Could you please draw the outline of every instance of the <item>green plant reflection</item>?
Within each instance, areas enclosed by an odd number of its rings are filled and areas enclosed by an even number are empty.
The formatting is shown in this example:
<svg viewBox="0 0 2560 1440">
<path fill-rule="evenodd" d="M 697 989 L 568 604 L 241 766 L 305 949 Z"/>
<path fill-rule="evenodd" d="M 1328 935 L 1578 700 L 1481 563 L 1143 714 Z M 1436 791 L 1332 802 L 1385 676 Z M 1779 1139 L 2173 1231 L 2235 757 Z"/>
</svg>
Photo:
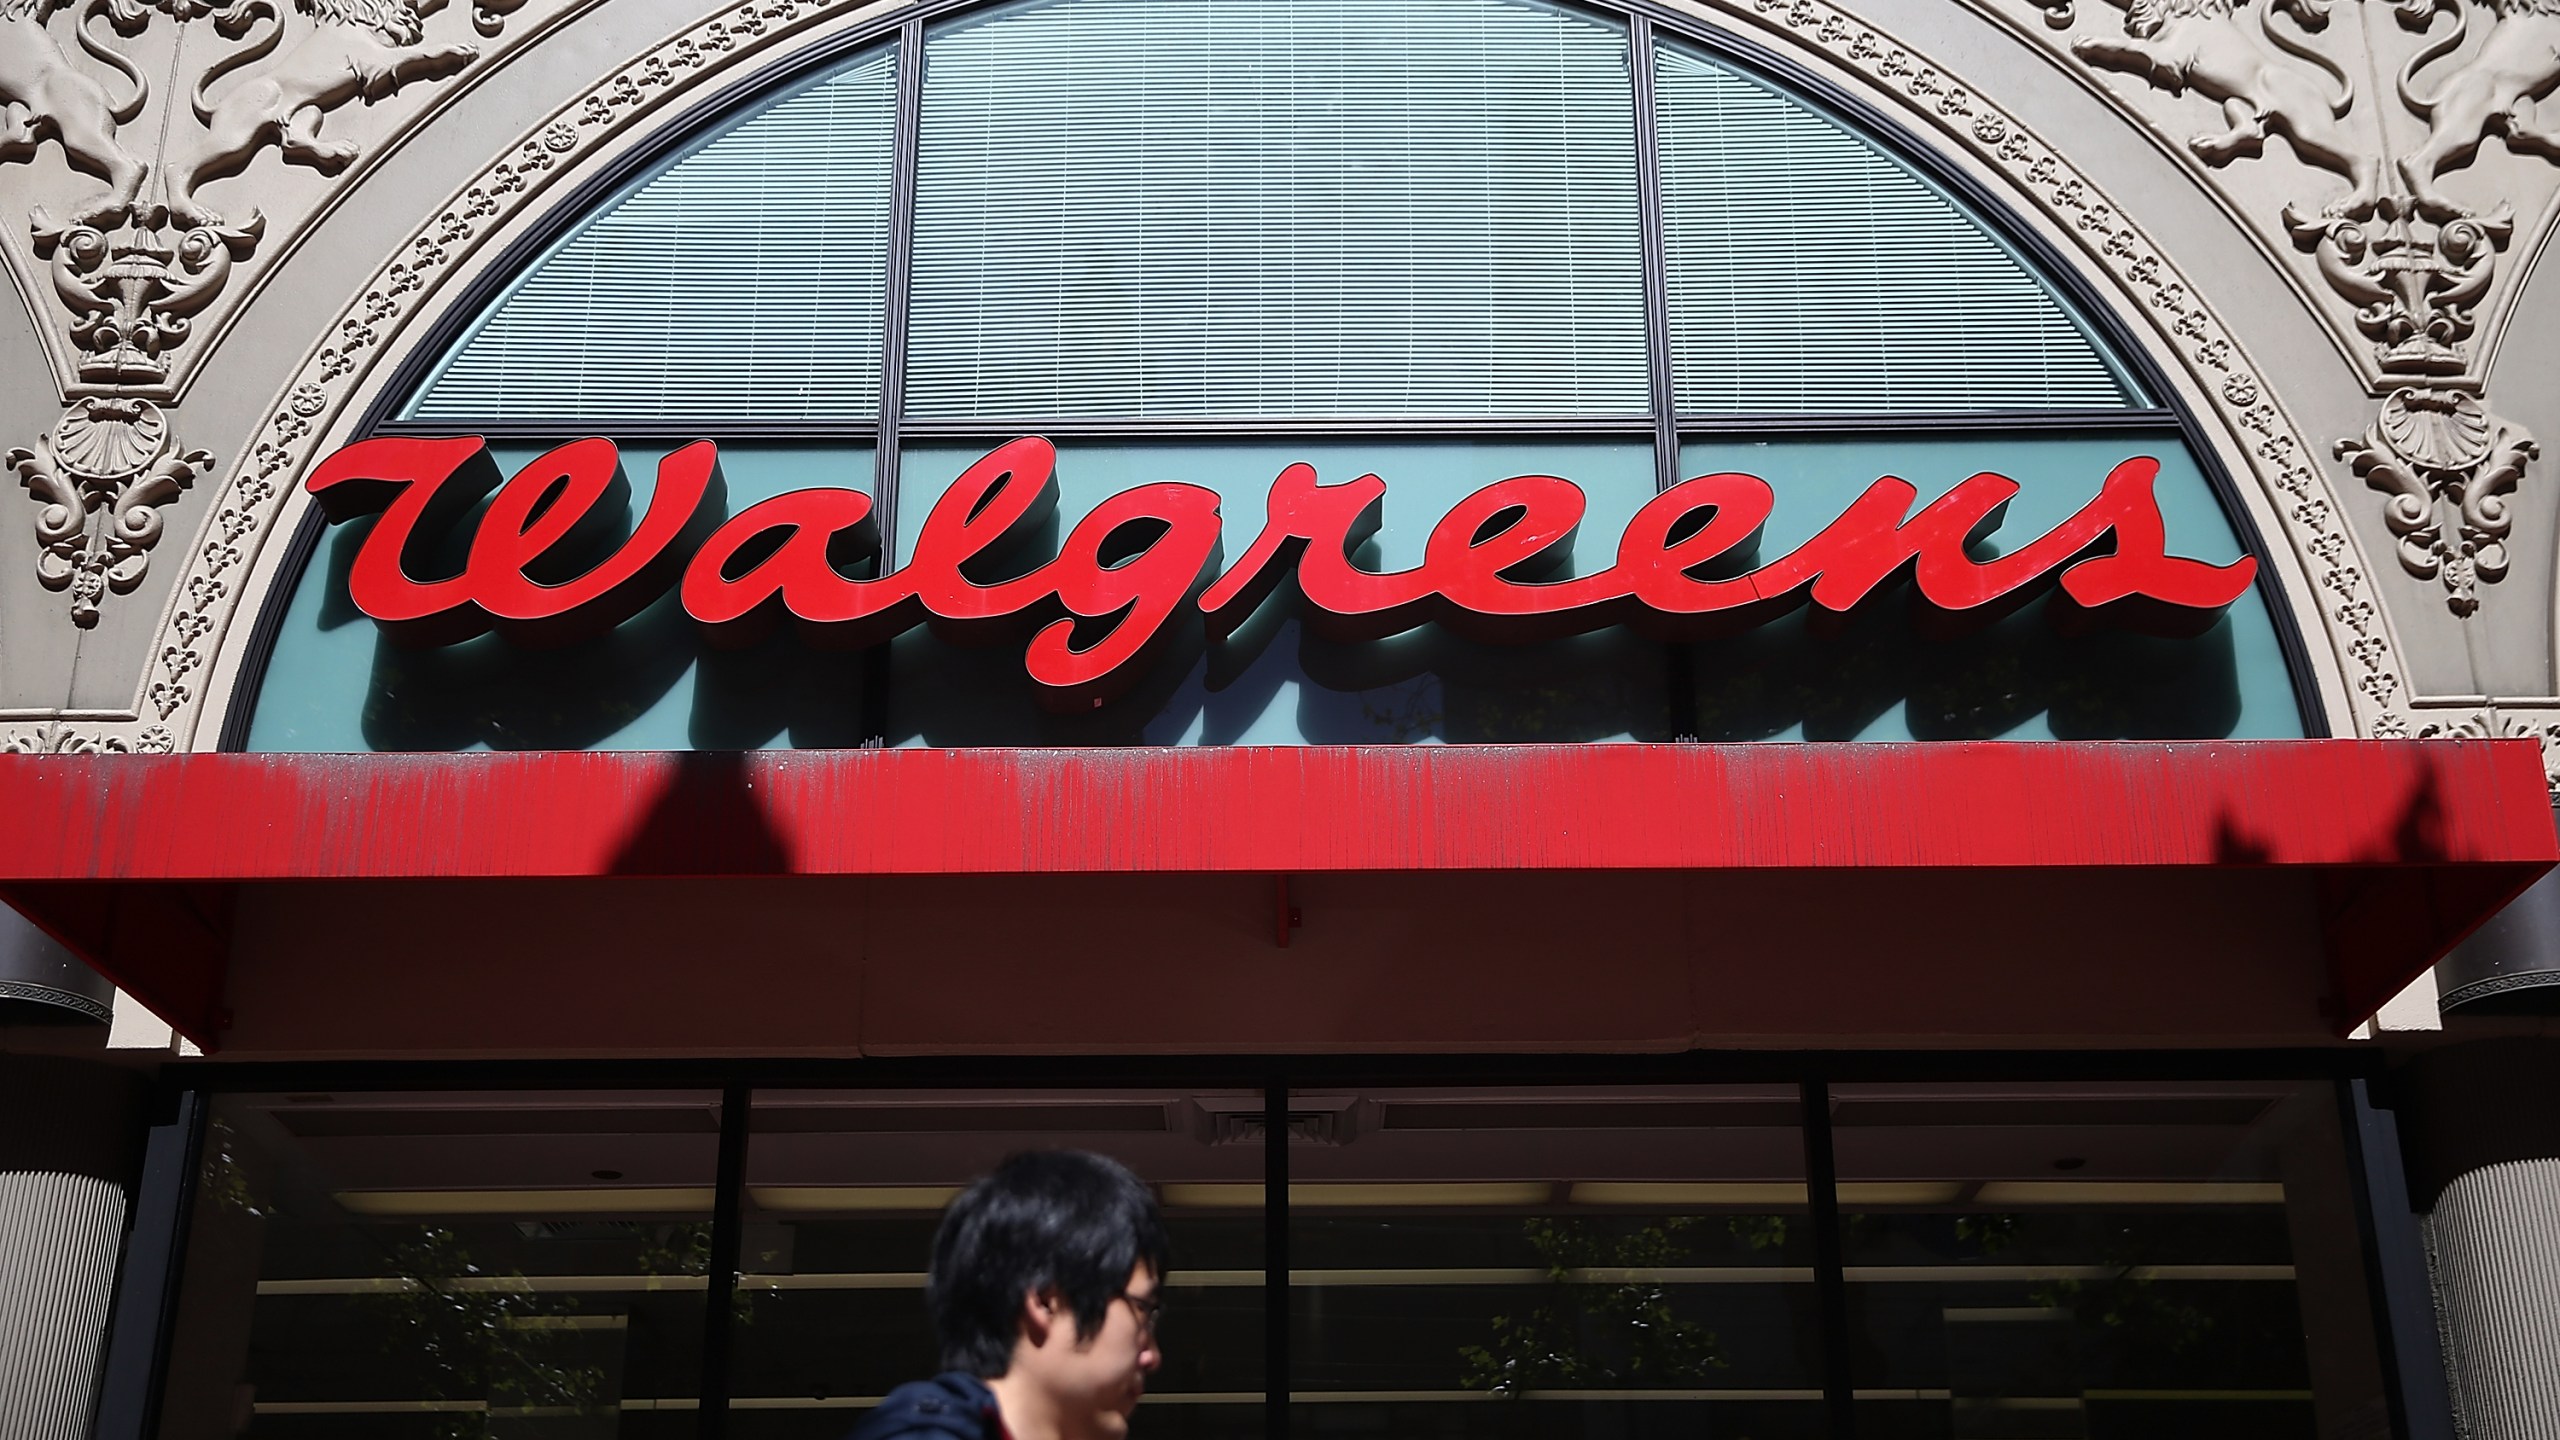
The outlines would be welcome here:
<svg viewBox="0 0 2560 1440">
<path fill-rule="evenodd" d="M 1549 1283 L 1547 1295 L 1521 1315 L 1493 1315 L 1491 1344 L 1461 1346 L 1461 1386 L 1510 1399 L 1539 1389 L 1662 1386 L 1701 1381 L 1728 1366 L 1713 1330 L 1675 1313 L 1670 1287 L 1648 1279 L 1594 1283 L 1575 1274 L 1596 1269 L 1656 1270 L 1675 1263 L 1683 1253 L 1682 1233 L 1703 1222 L 1699 1217 L 1673 1215 L 1628 1231 L 1609 1234 L 1591 1221 L 1537 1217 L 1523 1221 L 1524 1235 L 1543 1261 Z"/>
<path fill-rule="evenodd" d="M 389 1242 L 389 1271 L 401 1284 L 371 1298 L 424 1363 L 424 1381 L 436 1398 L 486 1400 L 486 1411 L 440 1414 L 435 1431 L 441 1440 L 477 1440 L 492 1433 L 492 1421 L 506 1412 L 599 1415 L 607 1406 L 605 1370 L 574 1357 L 575 1329 L 561 1322 L 575 1317 L 575 1299 L 544 1300 L 520 1274 L 486 1274 L 454 1231 L 440 1226 L 420 1226 L 414 1238 Z"/>
</svg>

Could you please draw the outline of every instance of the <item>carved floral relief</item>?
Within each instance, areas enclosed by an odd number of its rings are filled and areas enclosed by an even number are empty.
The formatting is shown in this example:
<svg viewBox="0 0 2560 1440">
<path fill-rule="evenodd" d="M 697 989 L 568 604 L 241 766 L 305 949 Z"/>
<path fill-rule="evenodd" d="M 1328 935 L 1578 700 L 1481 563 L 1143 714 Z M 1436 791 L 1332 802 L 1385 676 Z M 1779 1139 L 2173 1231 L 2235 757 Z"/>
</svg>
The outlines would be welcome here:
<svg viewBox="0 0 2560 1440">
<path fill-rule="evenodd" d="M 2490 409 L 2483 370 L 2495 313 L 2560 195 L 2560 114 L 2546 120 L 2539 107 L 2560 84 L 2560 0 L 2123 0 L 2121 6 L 2038 0 L 2048 31 L 2117 98 L 2180 146 L 2279 255 L 2298 256 L 2307 292 L 2360 364 L 2379 406 L 2372 427 L 2334 447 L 2382 501 L 2403 571 L 2439 585 L 2448 609 L 2467 618 L 2481 607 L 2481 589 L 2506 573 L 2507 501 L 2540 454 L 2534 438 Z"/>
<path fill-rule="evenodd" d="M 166 525 L 162 511 L 214 464 L 214 456 L 203 450 L 179 451 L 163 412 L 150 401 L 127 395 L 78 396 L 38 449 L 12 448 L 0 461 L 15 472 L 37 506 L 38 577 L 47 588 L 69 590 L 71 620 L 84 627 L 96 624 L 99 607 L 109 593 L 127 594 L 137 586 Z"/>
<path fill-rule="evenodd" d="M 244 176 L 263 159 L 336 178 L 387 133 L 360 112 L 461 73 L 525 0 L 483 0 L 449 26 L 474 38 L 430 38 L 436 0 L 0 0 L 0 164 L 14 169 L 9 194 L 39 196 L 18 215 L 0 214 L 0 247 L 49 307 L 66 410 L 51 434 L 4 457 L 33 503 L 40 583 L 68 593 L 70 621 L 94 626 L 102 600 L 137 587 L 166 525 L 162 514 L 214 460 L 176 445 L 164 405 L 178 396 L 210 315 L 240 301 L 240 273 L 317 210 L 307 199 L 274 218 L 246 198 L 225 198 L 221 182 Z M 184 78 L 156 95 L 151 76 L 173 73 Z"/>
<path fill-rule="evenodd" d="M 150 725 L 129 736 L 103 729 L 89 730 L 59 720 L 31 728 L 0 733 L 0 754 L 165 754 L 175 752 L 175 739 L 165 726 Z"/>
<path fill-rule="evenodd" d="M 2477 585 L 2502 579 L 2508 567 L 2506 539 L 2513 525 L 2507 499 L 2540 447 L 2518 427 L 2493 417 L 2477 396 L 2457 389 L 2412 385 L 2391 391 L 2366 436 L 2339 442 L 2338 453 L 2367 484 L 2387 497 L 2384 514 L 2404 569 L 2416 578 L 2441 580 L 2452 613 L 2468 616 L 2479 608 Z"/>
</svg>

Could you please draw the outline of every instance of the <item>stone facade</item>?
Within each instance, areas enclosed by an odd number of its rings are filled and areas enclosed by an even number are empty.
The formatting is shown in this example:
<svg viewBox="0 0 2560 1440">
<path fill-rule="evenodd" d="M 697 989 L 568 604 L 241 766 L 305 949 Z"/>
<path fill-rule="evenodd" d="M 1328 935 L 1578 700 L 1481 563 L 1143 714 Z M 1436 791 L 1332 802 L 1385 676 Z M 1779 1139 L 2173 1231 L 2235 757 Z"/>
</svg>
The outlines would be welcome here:
<svg viewBox="0 0 2560 1440">
<path fill-rule="evenodd" d="M 217 749 L 239 706 L 262 606 L 292 578 L 298 533 L 317 521 L 296 480 L 355 429 L 556 221 L 794 56 L 888 31 L 941 5 L 748 0 L 0 0 L 0 256 L 15 296 L 0 307 L 0 692 L 0 751 L 152 753 Z M 2537 263 L 2560 209 L 2560 2 L 2525 0 L 1661 0 L 1676 23 L 1719 32 L 1851 101 L 2015 217 L 2167 383 L 2263 544 L 2329 733 L 2380 738 L 2531 736 L 2560 778 L 2560 494 L 2541 437 L 2560 437 L 2560 273 Z"/>
<path fill-rule="evenodd" d="M 217 744 L 255 617 L 307 510 L 291 481 L 351 429 L 488 273 L 629 158 L 804 48 L 893 25 L 914 7 L 760 0 L 731 5 L 533 0 L 510 6 L 111 0 L 86 7 L 18 0 L 0 22 L 0 87 L 10 119 L 0 249 L 21 301 L 0 323 L 0 430 L 20 512 L 0 537 L 0 743 L 19 750 L 188 750 Z M 1683 5 L 1695 19 L 1845 92 L 2028 222 L 2172 381 L 2273 557 L 2332 734 L 2560 736 L 2555 589 L 2560 523 L 2535 435 L 2560 432 L 2560 389 L 2535 381 L 2560 359 L 2560 281 L 2531 265 L 2560 207 L 2560 155 L 2533 108 L 2560 73 L 2560 19 L 2524 3 L 2040 6 L 2021 0 L 1900 0 L 1845 9 L 1814 0 Z"/>
</svg>

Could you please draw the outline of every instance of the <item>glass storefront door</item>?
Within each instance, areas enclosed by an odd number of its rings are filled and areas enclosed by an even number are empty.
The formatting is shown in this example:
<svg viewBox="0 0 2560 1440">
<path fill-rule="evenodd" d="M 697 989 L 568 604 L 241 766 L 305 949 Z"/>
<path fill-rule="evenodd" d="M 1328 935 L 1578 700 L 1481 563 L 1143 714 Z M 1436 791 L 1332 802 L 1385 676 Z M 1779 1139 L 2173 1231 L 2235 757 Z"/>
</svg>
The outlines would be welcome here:
<svg viewBox="0 0 2560 1440">
<path fill-rule="evenodd" d="M 1862 1436 L 2082 1440 L 2173 1434 L 2189 1439 L 2388 1435 L 2389 1421 L 2352 1197 L 2335 1180 L 2345 1165 L 2335 1089 L 2280 1081 L 2255 1083 L 1844 1085 L 1832 1092 L 1852 1347 Z"/>
<path fill-rule="evenodd" d="M 1155 1188 L 1173 1238 L 1163 1356 L 1133 1428 L 1140 1440 L 1359 1437 L 1920 1437 L 1969 1440 L 2391 1434 L 2384 1352 L 2336 1082 L 1487 1083 L 1481 1065 L 1457 1084 L 1329 1079 L 1321 1062 L 1297 1064 L 1275 1148 L 1267 1088 L 1246 1084 L 1077 1085 L 1065 1060 L 1054 1084 L 878 1084 L 897 1062 L 865 1062 L 864 1085 L 708 1088 L 314 1089 L 208 1094 L 160 1394 L 158 1440 L 835 1440 L 890 1388 L 940 1368 L 922 1296 L 931 1234 L 957 1190 L 1015 1150 L 1076 1147 L 1116 1157 Z M 1636 1061 L 1567 1067 L 1584 1076 L 1679 1068 Z"/>
<path fill-rule="evenodd" d="M 1319 1119 L 1291 1161 L 1291 1431 L 1294 1436 L 1819 1436 L 1823 1394 L 1797 1088 L 1783 1085 L 1466 1088 L 1304 1092 L 1291 1108 Z"/>
<path fill-rule="evenodd" d="M 209 1111 L 161 1409 L 161 1440 L 525 1437 L 561 1440 L 692 1436 L 696 1428 L 721 1106 L 717 1091 L 560 1091 L 254 1094 L 217 1096 Z"/>
<path fill-rule="evenodd" d="M 874 1090 L 763 1090 L 752 1107 L 727 1429 L 730 1440 L 835 1440 L 890 1388 L 941 1369 L 923 1298 L 931 1242 L 942 1208 L 970 1181 L 1016 1150 L 1069 1147 L 1110 1155 L 1155 1185 L 1166 1210 L 1174 1265 L 1162 1319 L 1163 1367 L 1149 1379 L 1142 1434 L 1164 1440 L 1258 1436 L 1263 1395 L 1260 1092 L 1173 1090 Z"/>
</svg>

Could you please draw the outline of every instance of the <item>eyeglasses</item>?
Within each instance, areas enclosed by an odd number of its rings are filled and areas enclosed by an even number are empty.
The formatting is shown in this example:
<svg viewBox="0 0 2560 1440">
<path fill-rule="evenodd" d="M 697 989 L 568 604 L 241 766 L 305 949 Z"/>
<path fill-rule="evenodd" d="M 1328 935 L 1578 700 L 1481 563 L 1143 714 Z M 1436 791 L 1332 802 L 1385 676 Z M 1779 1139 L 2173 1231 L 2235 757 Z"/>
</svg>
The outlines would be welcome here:
<svg viewBox="0 0 2560 1440">
<path fill-rule="evenodd" d="M 1166 1298 L 1160 1291 L 1141 1297 L 1124 1291 L 1116 1297 L 1127 1302 L 1142 1331 L 1152 1335 L 1158 1333 L 1166 1306 Z"/>
</svg>

